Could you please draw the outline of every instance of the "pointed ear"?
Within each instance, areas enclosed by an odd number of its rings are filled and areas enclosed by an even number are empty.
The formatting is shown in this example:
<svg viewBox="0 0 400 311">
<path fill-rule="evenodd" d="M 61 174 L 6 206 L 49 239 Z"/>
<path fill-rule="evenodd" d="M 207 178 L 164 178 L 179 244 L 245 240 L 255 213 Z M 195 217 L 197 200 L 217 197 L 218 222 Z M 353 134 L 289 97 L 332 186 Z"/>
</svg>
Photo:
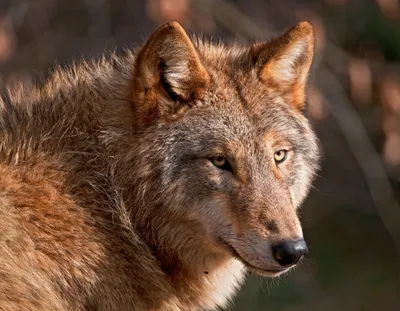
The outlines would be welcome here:
<svg viewBox="0 0 400 311">
<path fill-rule="evenodd" d="M 259 77 L 267 86 L 275 89 L 281 93 L 287 103 L 298 109 L 303 110 L 305 103 L 305 90 L 308 76 L 313 59 L 314 51 L 314 33 L 312 25 L 307 22 L 301 22 L 281 36 L 267 43 L 263 44 L 255 45 L 253 50 L 256 57 L 256 63 L 259 69 Z"/>
<path fill-rule="evenodd" d="M 170 22 L 157 29 L 150 37 L 145 45 L 140 51 L 135 62 L 135 66 L 133 80 L 134 97 L 133 99 L 137 107 L 134 108 L 144 117 L 153 118 L 175 110 L 177 105 L 198 99 L 210 82 L 210 76 L 200 59 L 199 55 L 190 39 L 182 27 L 176 22 Z"/>
</svg>

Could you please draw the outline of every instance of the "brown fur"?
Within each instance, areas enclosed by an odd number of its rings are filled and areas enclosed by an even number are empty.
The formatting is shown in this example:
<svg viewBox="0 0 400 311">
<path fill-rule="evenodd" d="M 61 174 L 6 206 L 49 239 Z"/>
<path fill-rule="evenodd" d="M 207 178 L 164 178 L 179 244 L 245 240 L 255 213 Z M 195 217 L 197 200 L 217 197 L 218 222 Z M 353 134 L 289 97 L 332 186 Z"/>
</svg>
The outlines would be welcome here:
<svg viewBox="0 0 400 311">
<path fill-rule="evenodd" d="M 271 246 L 283 240 L 303 237 L 296 211 L 307 194 L 318 163 L 318 150 L 315 137 L 303 113 L 306 81 L 313 54 L 313 31 L 309 23 L 301 23 L 277 39 L 246 46 L 215 44 L 190 39 L 178 24 L 171 23 L 159 28 L 143 47 L 122 57 L 113 56 L 98 63 L 74 66 L 67 70 L 57 70 L 46 84 L 27 93 L 21 88 L 11 90 L 0 104 L 0 253 L 0 310 L 201 310 L 212 310 L 227 303 L 243 280 L 247 269 L 271 277 L 283 272 L 271 256 Z M 231 162 L 232 171 L 216 168 L 210 159 L 221 155 Z M 274 151 L 288 149 L 286 162 L 278 165 L 274 162 Z"/>
</svg>

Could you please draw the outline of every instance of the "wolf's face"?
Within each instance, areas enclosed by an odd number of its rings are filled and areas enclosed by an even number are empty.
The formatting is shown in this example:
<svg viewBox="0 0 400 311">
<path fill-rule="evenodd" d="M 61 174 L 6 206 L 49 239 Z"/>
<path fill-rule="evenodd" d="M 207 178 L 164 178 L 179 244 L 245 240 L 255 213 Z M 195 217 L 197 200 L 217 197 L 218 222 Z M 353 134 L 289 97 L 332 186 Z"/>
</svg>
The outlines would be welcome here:
<svg viewBox="0 0 400 311">
<path fill-rule="evenodd" d="M 198 43 L 194 45 L 178 25 L 172 24 L 156 32 L 139 54 L 134 82 L 135 96 L 140 103 L 136 109 L 138 120 L 142 120 L 142 130 L 149 134 L 145 145 L 151 145 L 154 155 L 150 162 L 154 164 L 162 191 L 158 195 L 163 206 L 161 213 L 168 217 L 175 216 L 177 220 L 191 225 L 183 234 L 189 234 L 200 243 L 204 253 L 223 253 L 235 257 L 257 273 L 268 276 L 276 276 L 294 266 L 307 251 L 297 213 L 297 209 L 307 195 L 318 164 L 319 155 L 316 139 L 303 113 L 305 85 L 313 54 L 313 34 L 311 26 L 305 22 L 300 24 L 272 42 L 240 48 L 229 48 Z"/>
</svg>

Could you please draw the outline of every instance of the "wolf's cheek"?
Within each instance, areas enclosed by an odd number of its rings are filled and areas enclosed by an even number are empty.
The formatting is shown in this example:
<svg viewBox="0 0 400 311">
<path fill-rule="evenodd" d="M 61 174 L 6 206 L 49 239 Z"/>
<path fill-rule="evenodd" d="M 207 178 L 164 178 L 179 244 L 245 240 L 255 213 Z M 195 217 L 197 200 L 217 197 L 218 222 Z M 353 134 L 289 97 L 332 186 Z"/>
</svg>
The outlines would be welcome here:
<svg viewBox="0 0 400 311">
<path fill-rule="evenodd" d="M 315 173 L 315 169 L 309 165 L 303 160 L 300 155 L 294 164 L 292 170 L 290 174 L 291 177 L 289 181 L 289 190 L 292 200 L 293 204 L 296 209 L 300 207 L 309 192 L 311 188 L 311 184 Z"/>
</svg>

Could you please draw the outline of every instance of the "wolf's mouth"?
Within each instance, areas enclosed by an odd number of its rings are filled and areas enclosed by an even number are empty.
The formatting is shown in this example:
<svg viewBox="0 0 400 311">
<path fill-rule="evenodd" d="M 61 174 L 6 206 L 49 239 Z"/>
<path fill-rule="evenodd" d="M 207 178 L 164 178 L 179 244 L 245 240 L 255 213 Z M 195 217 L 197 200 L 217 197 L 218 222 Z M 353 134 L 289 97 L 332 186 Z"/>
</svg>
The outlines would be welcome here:
<svg viewBox="0 0 400 311">
<path fill-rule="evenodd" d="M 221 239 L 220 240 L 220 244 L 224 245 L 227 250 L 238 260 L 244 264 L 249 270 L 257 274 L 259 274 L 265 276 L 272 277 L 277 276 L 289 270 L 287 269 L 265 269 L 257 267 L 253 265 L 243 258 L 235 248 L 227 242 Z"/>
</svg>

